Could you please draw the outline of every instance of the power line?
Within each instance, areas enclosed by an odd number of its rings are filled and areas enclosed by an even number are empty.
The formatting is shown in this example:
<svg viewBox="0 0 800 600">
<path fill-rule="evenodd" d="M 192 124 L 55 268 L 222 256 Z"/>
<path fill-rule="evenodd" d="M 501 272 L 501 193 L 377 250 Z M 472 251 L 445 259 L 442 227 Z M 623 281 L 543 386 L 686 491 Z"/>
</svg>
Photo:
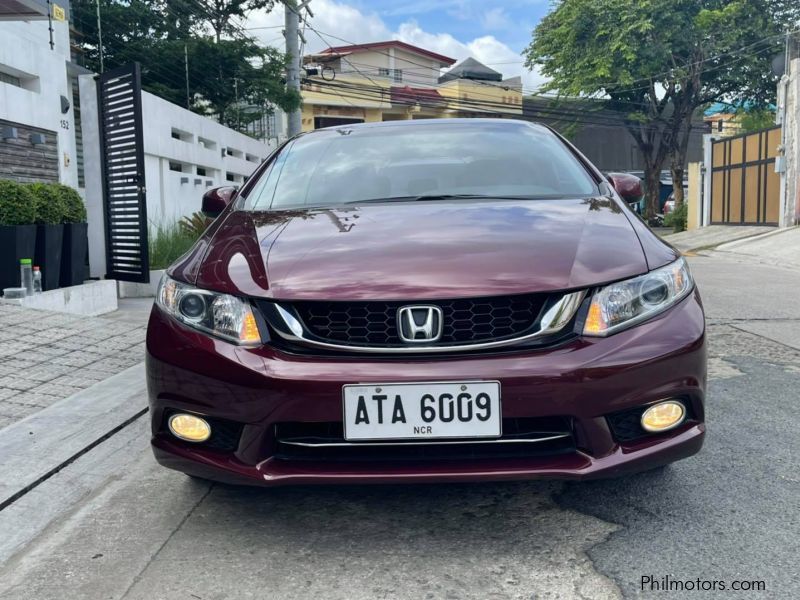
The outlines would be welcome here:
<svg viewBox="0 0 800 600">
<path fill-rule="evenodd" d="M 568 118 L 573 122 L 589 125 L 612 127 L 618 128 L 625 125 L 625 120 L 601 115 L 587 115 L 585 111 L 562 110 L 543 107 L 538 107 L 525 111 L 524 106 L 521 113 L 508 111 L 509 106 L 505 104 L 473 101 L 460 99 L 454 99 L 442 97 L 439 101 L 395 98 L 391 100 L 392 104 L 435 109 L 445 109 L 463 112 L 482 112 L 500 116 L 516 118 L 529 117 L 533 116 L 554 121 L 564 118 Z M 320 89 L 311 91 L 337 97 L 347 101 L 347 97 L 374 102 L 386 102 L 386 93 L 391 91 L 383 87 L 377 88 L 365 85 L 322 82 L 316 80 L 312 83 L 321 88 L 332 88 L 328 91 Z M 659 128 L 647 126 L 651 131 Z M 700 129 L 692 124 L 694 130 Z"/>
<path fill-rule="evenodd" d="M 703 64 L 727 56 L 745 51 L 761 43 L 779 38 L 783 38 L 786 34 L 782 33 L 765 37 L 745 46 L 723 53 L 690 63 L 687 63 L 677 68 L 685 68 L 689 66 Z M 330 47 L 334 46 L 318 34 L 325 33 L 327 36 L 350 45 L 357 45 L 356 43 L 345 39 L 330 33 L 321 32 L 315 29 L 310 23 L 308 27 L 315 31 L 322 41 Z M 670 74 L 676 70 L 675 68 L 651 76 L 633 80 L 626 85 L 644 81 L 649 81 Z M 408 62 L 424 69 L 430 70 L 431 66 L 420 63 L 414 61 L 408 60 Z M 542 86 L 538 88 L 527 88 L 528 93 L 537 94 L 543 90 L 546 86 Z M 723 66 L 730 66 L 739 60 L 724 64 L 700 72 L 707 72 L 721 68 Z M 641 89 L 645 89 L 650 86 L 642 86 L 637 88 L 624 88 L 616 91 L 635 91 Z M 389 56 L 388 52 L 382 51 L 379 48 L 375 48 L 371 51 L 387 56 Z M 597 86 L 605 86 L 619 82 L 615 81 L 609 81 L 604 83 L 598 83 Z M 770 48 L 766 48 L 759 52 L 767 51 Z M 800 32 L 800 30 L 797 30 L 788 34 Z M 525 91 L 524 85 L 522 90 Z"/>
</svg>

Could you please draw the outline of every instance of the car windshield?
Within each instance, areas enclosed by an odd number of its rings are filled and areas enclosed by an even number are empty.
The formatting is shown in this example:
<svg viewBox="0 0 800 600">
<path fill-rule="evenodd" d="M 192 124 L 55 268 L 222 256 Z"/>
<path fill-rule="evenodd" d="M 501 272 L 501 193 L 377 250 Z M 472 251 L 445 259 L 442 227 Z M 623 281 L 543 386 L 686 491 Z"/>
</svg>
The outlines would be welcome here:
<svg viewBox="0 0 800 600">
<path fill-rule="evenodd" d="M 555 135 L 540 126 L 510 121 L 484 122 L 473 122 L 367 127 L 340 127 L 302 136 L 289 144 L 275 157 L 247 197 L 245 208 L 259 210 L 336 205 L 384 199 L 422 199 L 426 197 L 524 197 L 548 199 L 591 195 L 597 192 L 595 184 L 584 167 Z"/>
</svg>

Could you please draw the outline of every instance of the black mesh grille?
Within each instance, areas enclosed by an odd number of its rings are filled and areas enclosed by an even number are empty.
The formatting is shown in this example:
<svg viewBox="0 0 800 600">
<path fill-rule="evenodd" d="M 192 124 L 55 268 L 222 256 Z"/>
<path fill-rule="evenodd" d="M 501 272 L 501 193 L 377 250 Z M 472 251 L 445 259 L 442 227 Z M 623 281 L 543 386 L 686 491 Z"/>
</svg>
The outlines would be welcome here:
<svg viewBox="0 0 800 600">
<path fill-rule="evenodd" d="M 611 415 L 607 417 L 610 426 L 615 439 L 622 442 L 636 439 L 649 434 L 641 427 L 641 417 L 644 407 L 640 407 L 635 409 Z"/>
<path fill-rule="evenodd" d="M 419 301 L 418 305 L 432 305 L 442 309 L 442 336 L 437 344 L 442 345 L 484 342 L 518 336 L 532 331 L 546 299 L 546 294 L 470 299 Z M 298 314 L 310 332 L 322 339 L 338 343 L 384 346 L 403 345 L 398 334 L 397 312 L 400 307 L 415 303 L 409 302 L 332 302 L 308 301 L 293 304 Z"/>
</svg>

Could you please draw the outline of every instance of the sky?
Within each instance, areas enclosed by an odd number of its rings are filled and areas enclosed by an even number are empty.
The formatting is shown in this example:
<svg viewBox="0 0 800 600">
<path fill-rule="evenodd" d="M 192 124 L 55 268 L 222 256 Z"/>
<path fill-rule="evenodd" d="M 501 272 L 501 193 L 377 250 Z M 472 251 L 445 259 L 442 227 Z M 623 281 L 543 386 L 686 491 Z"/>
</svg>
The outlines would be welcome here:
<svg viewBox="0 0 800 600">
<path fill-rule="evenodd" d="M 330 45 L 340 45 L 397 39 L 460 60 L 471 56 L 508 77 L 522 75 L 525 91 L 529 92 L 541 85 L 544 80 L 538 73 L 528 71 L 523 65 L 522 51 L 530 42 L 532 30 L 547 11 L 550 4 L 548 0 L 508 0 L 504 1 L 482 0 L 312 0 L 310 4 L 314 16 L 310 23 L 319 34 L 306 30 L 306 52 L 319 51 Z M 245 25 L 250 33 L 265 43 L 283 49 L 283 10 L 279 4 L 271 13 L 251 13 Z"/>
</svg>

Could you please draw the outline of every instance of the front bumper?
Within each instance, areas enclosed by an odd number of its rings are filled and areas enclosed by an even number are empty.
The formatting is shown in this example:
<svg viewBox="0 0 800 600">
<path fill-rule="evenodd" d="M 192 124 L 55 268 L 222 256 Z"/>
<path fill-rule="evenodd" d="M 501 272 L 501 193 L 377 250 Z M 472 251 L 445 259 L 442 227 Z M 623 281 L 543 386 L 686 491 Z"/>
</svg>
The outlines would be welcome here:
<svg viewBox="0 0 800 600">
<path fill-rule="evenodd" d="M 616 476 L 657 467 L 689 456 L 701 449 L 705 432 L 703 403 L 706 378 L 706 350 L 704 318 L 697 292 L 651 321 L 606 338 L 579 338 L 558 347 L 492 355 L 414 358 L 328 357 L 292 355 L 267 346 L 256 349 L 239 347 L 209 337 L 182 326 L 154 307 L 150 320 L 147 343 L 147 369 L 155 456 L 162 465 L 195 475 L 227 482 L 261 485 L 352 482 L 373 483 L 544 478 L 583 479 Z M 347 383 L 462 380 L 500 380 L 504 418 L 566 416 L 572 422 L 575 451 L 543 456 L 395 462 L 368 461 L 344 462 L 288 461 L 273 456 L 275 423 L 296 422 L 341 422 L 343 385 Z M 682 397 L 690 407 L 691 419 L 672 431 L 627 442 L 616 441 L 605 416 L 670 397 Z M 179 410 L 244 424 L 235 451 L 221 451 L 177 440 L 163 429 L 165 410 Z"/>
</svg>

